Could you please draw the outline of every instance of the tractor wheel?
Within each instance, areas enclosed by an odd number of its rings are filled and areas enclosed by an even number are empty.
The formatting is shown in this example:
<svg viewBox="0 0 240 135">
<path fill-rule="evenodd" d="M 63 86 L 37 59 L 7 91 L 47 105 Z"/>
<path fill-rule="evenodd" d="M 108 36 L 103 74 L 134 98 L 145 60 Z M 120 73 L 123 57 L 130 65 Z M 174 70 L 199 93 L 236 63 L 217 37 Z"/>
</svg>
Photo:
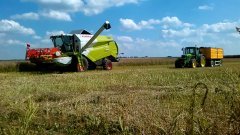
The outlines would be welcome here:
<svg viewBox="0 0 240 135">
<path fill-rule="evenodd" d="M 201 57 L 200 62 L 200 67 L 205 67 L 206 63 L 205 57 Z"/>
<path fill-rule="evenodd" d="M 112 70 L 112 64 L 111 60 L 107 59 L 103 60 L 103 69 L 106 70 Z"/>
<path fill-rule="evenodd" d="M 197 63 L 195 59 L 192 59 L 190 63 L 190 67 L 192 68 L 196 68 Z"/>
</svg>

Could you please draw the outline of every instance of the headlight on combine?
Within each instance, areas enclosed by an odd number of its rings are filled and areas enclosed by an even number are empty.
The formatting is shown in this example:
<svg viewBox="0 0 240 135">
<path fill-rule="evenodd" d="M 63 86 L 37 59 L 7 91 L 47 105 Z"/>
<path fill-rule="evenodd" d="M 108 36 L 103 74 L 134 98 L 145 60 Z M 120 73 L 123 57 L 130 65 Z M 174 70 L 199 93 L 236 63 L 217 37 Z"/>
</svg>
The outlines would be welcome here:
<svg viewBox="0 0 240 135">
<path fill-rule="evenodd" d="M 57 50 L 55 54 L 57 57 L 61 56 L 61 53 L 58 51 Z"/>
</svg>

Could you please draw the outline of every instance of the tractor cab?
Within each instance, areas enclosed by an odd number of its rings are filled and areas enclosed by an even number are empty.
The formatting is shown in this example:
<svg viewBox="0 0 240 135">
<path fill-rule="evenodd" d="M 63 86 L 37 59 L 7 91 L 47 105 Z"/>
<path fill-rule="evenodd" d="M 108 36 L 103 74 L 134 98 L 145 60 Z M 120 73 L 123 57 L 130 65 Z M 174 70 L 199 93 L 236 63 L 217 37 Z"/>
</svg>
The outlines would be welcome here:
<svg viewBox="0 0 240 135">
<path fill-rule="evenodd" d="M 205 60 L 204 56 L 200 53 L 200 48 L 196 47 L 185 47 L 187 48 L 182 48 L 183 53 L 182 57 L 177 59 L 175 62 L 175 67 L 179 68 L 182 67 L 193 67 L 193 68 L 197 66 L 203 67 L 204 65 L 205 67 Z"/>
<path fill-rule="evenodd" d="M 185 57 L 189 57 L 194 58 L 192 57 L 197 58 L 195 57 L 199 56 L 200 52 L 199 54 L 199 48 L 195 47 L 185 47 L 187 48 L 182 48 L 184 58 Z"/>
</svg>

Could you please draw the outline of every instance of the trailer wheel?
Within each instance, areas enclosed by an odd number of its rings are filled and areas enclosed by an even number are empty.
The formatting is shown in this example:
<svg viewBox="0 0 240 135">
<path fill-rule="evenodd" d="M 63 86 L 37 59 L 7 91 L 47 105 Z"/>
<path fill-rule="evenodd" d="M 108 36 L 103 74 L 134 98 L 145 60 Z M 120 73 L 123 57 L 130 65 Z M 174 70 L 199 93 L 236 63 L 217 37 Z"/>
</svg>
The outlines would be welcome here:
<svg viewBox="0 0 240 135">
<path fill-rule="evenodd" d="M 103 62 L 103 69 L 106 70 L 112 70 L 112 64 L 111 60 L 107 59 L 106 58 Z"/>
<path fill-rule="evenodd" d="M 212 59 L 211 62 L 211 67 L 214 67 L 215 63 Z"/>
<path fill-rule="evenodd" d="M 195 59 L 192 59 L 190 63 L 190 67 L 192 68 L 196 68 L 197 63 Z"/>
</svg>

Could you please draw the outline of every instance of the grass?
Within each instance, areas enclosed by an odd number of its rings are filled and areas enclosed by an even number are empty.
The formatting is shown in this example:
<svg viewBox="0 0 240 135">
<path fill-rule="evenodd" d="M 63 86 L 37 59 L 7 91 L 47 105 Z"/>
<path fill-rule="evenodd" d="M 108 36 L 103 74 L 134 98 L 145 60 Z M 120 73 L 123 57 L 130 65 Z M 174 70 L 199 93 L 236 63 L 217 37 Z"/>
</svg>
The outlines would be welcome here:
<svg viewBox="0 0 240 135">
<path fill-rule="evenodd" d="M 70 73 L 66 72 L 62 74 L 53 73 L 31 72 L 15 72 L 18 70 L 1 70 L 2 64 L 0 64 L 0 99 L 0 134 L 239 134 L 240 128 L 240 100 L 239 96 L 240 84 L 240 61 L 234 60 L 225 60 L 224 66 L 211 68 L 200 68 L 192 69 L 188 68 L 180 69 L 174 69 L 173 60 L 152 59 L 136 60 L 135 64 L 133 59 L 127 59 L 115 65 L 112 71 L 97 70 L 78 73 Z"/>
</svg>

